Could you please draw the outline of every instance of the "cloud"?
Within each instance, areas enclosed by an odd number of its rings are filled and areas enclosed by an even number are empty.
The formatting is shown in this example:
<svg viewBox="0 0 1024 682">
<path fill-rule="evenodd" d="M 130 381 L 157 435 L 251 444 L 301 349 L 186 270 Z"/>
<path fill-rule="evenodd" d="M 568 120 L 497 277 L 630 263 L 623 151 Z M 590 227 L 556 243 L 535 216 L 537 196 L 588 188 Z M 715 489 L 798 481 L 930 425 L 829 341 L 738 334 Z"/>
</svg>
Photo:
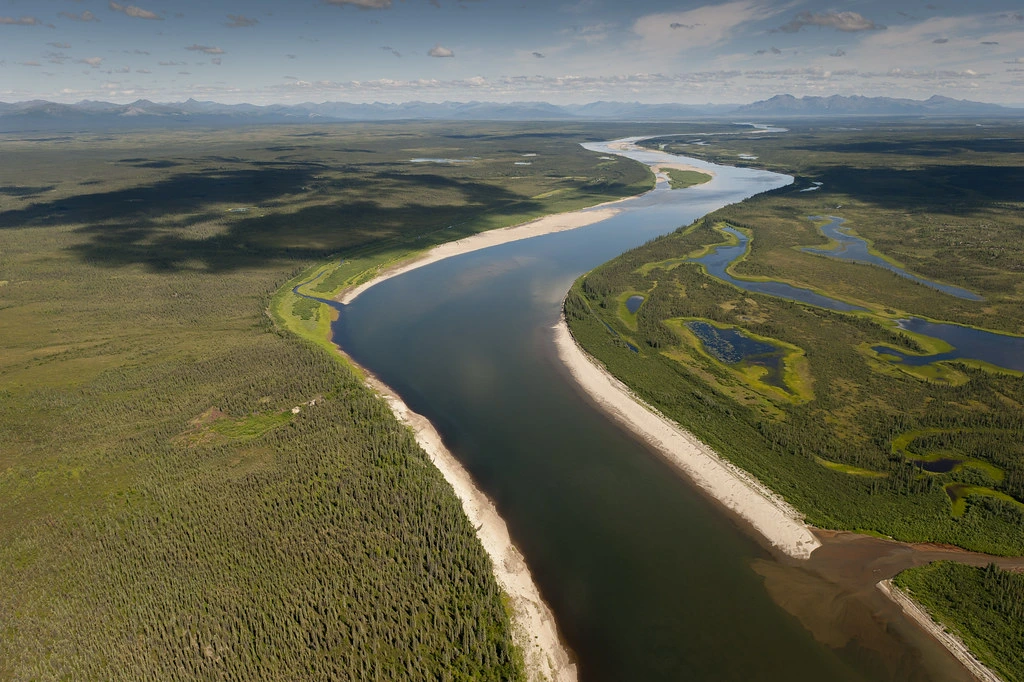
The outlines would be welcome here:
<svg viewBox="0 0 1024 682">
<path fill-rule="evenodd" d="M 108 5 L 110 10 L 123 13 L 130 17 L 151 20 L 163 20 L 163 18 L 155 13 L 132 5 L 122 5 L 110 0 Z"/>
<path fill-rule="evenodd" d="M 287 59 L 296 59 L 297 57 L 297 55 L 293 54 L 287 54 L 285 55 Z"/>
<path fill-rule="evenodd" d="M 847 55 L 846 51 L 841 48 L 837 48 L 834 52 L 829 54 L 829 56 L 836 57 L 842 57 Z"/>
<path fill-rule="evenodd" d="M 937 44 L 945 44 L 949 42 L 949 38 L 937 38 L 933 40 L 932 39 L 932 43 Z"/>
<path fill-rule="evenodd" d="M 42 65 L 37 61 L 23 61 L 18 63 L 23 66 L 36 67 L 38 67 Z"/>
<path fill-rule="evenodd" d="M 380 48 L 381 50 L 389 52 L 395 56 L 401 58 L 402 54 L 396 49 L 390 46 L 381 46 Z"/>
<path fill-rule="evenodd" d="M 615 25 L 607 23 L 596 23 L 580 26 L 574 26 L 570 28 L 562 30 L 562 33 L 570 35 L 577 40 L 590 44 L 604 41 L 608 37 L 608 33 Z"/>
<path fill-rule="evenodd" d="M 246 17 L 242 15 L 228 14 L 227 17 L 229 21 L 225 24 L 228 28 L 237 28 L 250 27 L 260 23 L 257 19 Z"/>
<path fill-rule="evenodd" d="M 543 53 L 535 51 L 533 53 L 532 51 L 532 56 L 536 58 L 542 59 L 546 57 Z"/>
<path fill-rule="evenodd" d="M 766 19 L 774 15 L 777 11 L 764 7 L 764 3 L 753 0 L 739 0 L 734 2 L 706 5 L 689 11 L 652 14 L 640 17 L 634 23 L 632 30 L 640 39 L 640 47 L 643 51 L 656 54 L 677 53 L 681 51 L 704 48 L 727 43 L 739 27 L 745 24 Z M 680 29 L 685 30 L 685 35 L 680 35 Z"/>
<path fill-rule="evenodd" d="M 148 74 L 152 73 L 150 70 L 146 69 L 138 69 L 137 68 L 136 73 L 143 74 Z"/>
<path fill-rule="evenodd" d="M 997 41 L 982 41 L 981 44 L 984 45 L 998 45 L 1001 44 Z"/>
<path fill-rule="evenodd" d="M 71 44 L 64 42 L 51 42 L 47 45 L 60 49 L 69 49 L 72 47 Z"/>
<path fill-rule="evenodd" d="M 98 20 L 91 11 L 86 10 L 81 13 L 77 14 L 65 11 L 60 11 L 59 16 L 81 22 L 93 22 Z"/>
<path fill-rule="evenodd" d="M 200 52 L 211 55 L 220 55 L 225 53 L 223 49 L 215 46 L 210 46 L 195 44 L 185 47 L 186 50 Z"/>
<path fill-rule="evenodd" d="M 390 8 L 392 4 L 392 0 L 324 0 L 325 4 L 340 6 L 353 6 L 362 9 L 386 9 Z"/>
<path fill-rule="evenodd" d="M 76 60 L 76 64 L 77 63 L 87 64 L 95 68 L 99 67 L 103 61 L 103 57 L 89 57 Z"/>
<path fill-rule="evenodd" d="M 0 25 L 11 25 L 32 26 L 41 25 L 42 23 L 38 18 L 31 16 L 23 16 L 19 18 L 4 16 L 0 16 Z"/>
<path fill-rule="evenodd" d="M 215 57 L 211 59 L 211 63 L 218 66 L 222 64 L 222 58 L 218 57 Z"/>
<path fill-rule="evenodd" d="M 429 50 L 427 54 L 432 57 L 439 58 L 449 58 L 454 57 L 454 52 L 450 48 L 444 47 L 437 43 L 434 47 Z"/>
<path fill-rule="evenodd" d="M 874 30 L 884 30 L 886 26 L 878 24 L 855 12 L 836 12 L 814 13 L 805 11 L 800 13 L 791 21 L 773 31 L 788 33 L 796 33 L 806 26 L 814 26 L 834 29 L 845 32 L 854 32 Z"/>
<path fill-rule="evenodd" d="M 783 51 L 774 46 L 767 49 L 760 49 L 755 52 L 756 55 L 763 55 L 769 53 L 775 55 L 781 55 Z"/>
<path fill-rule="evenodd" d="M 187 64 L 187 62 L 184 62 L 172 60 L 170 61 L 160 61 L 157 63 L 161 66 L 182 66 Z"/>
</svg>

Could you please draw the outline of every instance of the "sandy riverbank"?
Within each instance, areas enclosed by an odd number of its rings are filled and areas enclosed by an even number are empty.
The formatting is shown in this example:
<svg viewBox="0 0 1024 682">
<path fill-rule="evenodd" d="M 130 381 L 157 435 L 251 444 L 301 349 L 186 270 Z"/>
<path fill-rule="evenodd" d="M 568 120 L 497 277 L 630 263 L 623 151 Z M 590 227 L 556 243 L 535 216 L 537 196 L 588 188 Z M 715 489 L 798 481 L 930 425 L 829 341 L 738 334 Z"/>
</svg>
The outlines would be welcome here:
<svg viewBox="0 0 1024 682">
<path fill-rule="evenodd" d="M 638 399 L 629 389 L 582 349 L 573 338 L 564 317 L 554 328 L 555 340 L 559 356 L 582 388 L 608 413 L 656 448 L 662 455 L 704 490 L 726 507 L 748 522 L 775 548 L 794 558 L 805 559 L 821 544 L 796 510 L 750 475 L 722 459 L 694 436 Z"/>
<path fill-rule="evenodd" d="M 477 529 L 476 534 L 491 560 L 497 582 L 509 598 L 513 610 L 512 619 L 514 642 L 523 654 L 530 682 L 576 682 L 577 669 L 568 649 L 561 640 L 553 613 L 544 601 L 521 553 L 513 543 L 504 522 L 491 500 L 476 486 L 468 472 L 445 446 L 438 432 L 426 418 L 412 411 L 392 389 L 367 372 L 366 383 L 384 397 L 398 420 L 411 427 L 419 444 L 455 491 L 471 524 Z"/>
<path fill-rule="evenodd" d="M 890 599 L 898 604 L 909 618 L 914 621 L 935 638 L 961 662 L 972 675 L 983 682 L 1002 682 L 1002 678 L 997 675 L 975 657 L 960 638 L 934 621 L 924 608 L 893 584 L 891 580 L 882 580 L 877 585 L 878 589 Z"/>
<path fill-rule="evenodd" d="M 605 220 L 619 213 L 621 209 L 612 207 L 622 199 L 577 211 L 546 216 L 518 225 L 486 231 L 455 241 L 443 243 L 418 256 L 382 269 L 373 279 L 358 286 L 343 291 L 336 300 L 347 305 L 368 289 L 383 281 L 427 265 L 453 257 L 503 244 L 548 234 L 575 229 Z"/>
</svg>

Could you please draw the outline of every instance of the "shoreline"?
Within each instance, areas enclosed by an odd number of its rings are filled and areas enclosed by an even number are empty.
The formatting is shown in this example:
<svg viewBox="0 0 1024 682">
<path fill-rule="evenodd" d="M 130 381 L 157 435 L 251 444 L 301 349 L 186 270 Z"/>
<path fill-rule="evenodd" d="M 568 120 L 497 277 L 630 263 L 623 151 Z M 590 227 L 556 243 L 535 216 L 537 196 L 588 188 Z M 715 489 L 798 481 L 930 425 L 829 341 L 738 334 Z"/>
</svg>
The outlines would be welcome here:
<svg viewBox="0 0 1024 682">
<path fill-rule="evenodd" d="M 334 300 L 346 305 L 372 287 L 386 280 L 446 259 L 500 245 L 544 235 L 581 228 L 608 219 L 622 212 L 612 205 L 643 195 L 639 194 L 573 211 L 549 215 L 511 226 L 481 232 L 455 241 L 445 242 L 431 248 L 425 252 L 381 268 L 373 278 L 359 285 L 345 289 Z"/>
<path fill-rule="evenodd" d="M 522 653 L 528 682 L 577 682 L 578 671 L 571 651 L 562 639 L 553 613 L 541 595 L 523 555 L 512 540 L 505 523 L 491 500 L 477 487 L 470 474 L 445 446 L 440 435 L 429 420 L 410 409 L 396 392 L 351 358 L 335 343 L 336 350 L 364 373 L 364 383 L 383 397 L 397 420 L 412 429 L 417 442 L 453 489 L 492 564 L 493 574 L 512 607 L 511 621 L 513 641 Z M 380 282 L 446 259 L 500 245 L 544 235 L 581 228 L 610 218 L 622 212 L 613 205 L 642 196 L 645 192 L 577 210 L 544 216 L 519 224 L 487 231 L 435 246 L 425 252 L 380 268 L 369 281 L 341 291 L 333 300 L 346 305 Z M 654 168 L 656 186 L 662 178 Z"/>
<path fill-rule="evenodd" d="M 470 474 L 447 448 L 431 422 L 421 415 L 412 411 L 396 393 L 367 370 L 347 358 L 365 373 L 364 383 L 382 396 L 399 422 L 411 428 L 417 442 L 454 491 L 478 539 L 492 561 L 492 572 L 501 590 L 509 599 L 513 642 L 523 655 L 526 677 L 529 682 L 576 682 L 578 678 L 577 666 L 569 649 L 560 635 L 553 612 L 543 599 L 523 556 L 512 540 L 505 523 L 491 500 L 477 487 Z"/>
<path fill-rule="evenodd" d="M 795 559 L 805 560 L 822 544 L 795 509 L 751 475 L 721 458 L 695 436 L 638 398 L 628 387 L 609 372 L 576 342 L 562 313 L 559 321 L 553 328 L 558 356 L 575 380 L 578 386 L 610 416 L 652 446 L 670 463 L 718 502 L 748 523 L 776 549 Z"/>
<path fill-rule="evenodd" d="M 1003 682 L 1001 677 L 977 659 L 962 640 L 933 619 L 926 609 L 893 583 L 890 578 L 877 583 L 876 588 L 898 605 L 906 616 L 937 640 L 977 679 L 983 682 Z"/>
</svg>

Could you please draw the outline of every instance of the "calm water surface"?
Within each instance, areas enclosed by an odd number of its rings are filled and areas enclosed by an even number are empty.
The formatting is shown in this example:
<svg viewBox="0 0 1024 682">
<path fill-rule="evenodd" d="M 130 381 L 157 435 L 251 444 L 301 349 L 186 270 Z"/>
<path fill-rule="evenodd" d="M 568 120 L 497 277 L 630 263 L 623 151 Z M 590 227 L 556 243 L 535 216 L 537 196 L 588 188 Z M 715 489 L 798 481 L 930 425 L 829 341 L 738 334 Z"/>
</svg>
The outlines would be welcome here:
<svg viewBox="0 0 1024 682">
<path fill-rule="evenodd" d="M 803 248 L 804 251 L 838 259 L 869 264 L 886 269 L 905 278 L 959 298 L 976 301 L 981 301 L 982 297 L 966 289 L 950 285 L 942 284 L 910 273 L 871 253 L 865 240 L 850 233 L 843 226 L 845 221 L 842 217 L 828 216 L 808 216 L 811 221 L 827 220 L 831 221 L 819 228 L 823 234 L 837 243 L 832 249 Z"/>
<path fill-rule="evenodd" d="M 864 310 L 864 308 L 820 294 L 808 289 L 793 286 L 782 282 L 772 281 L 755 281 L 735 278 L 727 272 L 728 267 L 746 252 L 750 237 L 730 226 L 725 226 L 723 230 L 737 238 L 740 242 L 735 245 L 722 245 L 712 248 L 706 255 L 692 260 L 703 266 L 707 273 L 744 290 L 765 294 L 842 312 Z"/>
<path fill-rule="evenodd" d="M 428 417 L 501 511 L 579 661 L 582 680 L 814 680 L 965 680 L 940 652 L 920 653 L 862 607 L 865 618 L 830 615 L 811 633 L 776 602 L 800 592 L 775 586 L 773 597 L 765 586 L 804 583 L 790 563 L 776 561 L 744 530 L 643 445 L 612 423 L 581 394 L 554 354 L 551 327 L 558 321 L 561 298 L 578 275 L 623 252 L 723 205 L 790 182 L 788 177 L 754 170 L 726 168 L 684 159 L 717 172 L 712 183 L 673 192 L 664 187 L 622 204 L 624 213 L 586 228 L 509 244 L 443 261 L 380 283 L 342 309 L 334 330 L 334 341 L 398 392 L 412 409 Z M 814 604 L 841 603 L 847 598 L 828 586 L 829 593 Z M 664 155 L 640 152 L 628 155 L 641 161 L 664 160 Z M 594 144 L 590 150 L 611 154 L 608 146 Z"/>
<path fill-rule="evenodd" d="M 997 333 L 954 324 L 933 322 L 919 318 L 910 318 L 898 321 L 900 328 L 943 340 L 954 347 L 950 352 L 923 356 L 906 354 L 894 349 L 881 346 L 874 347 L 874 351 L 895 356 L 903 363 L 914 366 L 920 366 L 943 360 L 966 359 L 982 360 L 1001 367 L 1024 372 L 1024 337 Z"/>
</svg>

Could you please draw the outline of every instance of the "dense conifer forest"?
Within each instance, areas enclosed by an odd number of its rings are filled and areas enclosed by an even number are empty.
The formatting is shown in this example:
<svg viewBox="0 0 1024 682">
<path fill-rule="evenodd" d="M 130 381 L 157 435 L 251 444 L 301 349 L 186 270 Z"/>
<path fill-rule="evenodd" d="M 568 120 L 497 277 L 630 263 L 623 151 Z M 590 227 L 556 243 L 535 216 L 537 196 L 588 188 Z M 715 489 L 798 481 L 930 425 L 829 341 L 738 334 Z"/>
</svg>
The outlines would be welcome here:
<svg viewBox="0 0 1024 682">
<path fill-rule="evenodd" d="M 355 251 L 376 263 L 479 230 L 636 193 L 650 184 L 650 171 L 629 161 L 600 161 L 577 142 L 614 136 L 615 130 L 555 130 L 541 127 L 397 124 L 218 130 L 196 132 L 7 136 L 0 176 L 0 598 L 0 679 L 217 679 L 510 680 L 524 676 L 505 605 L 487 558 L 450 487 L 383 402 L 325 342 L 309 343 L 267 313 L 272 297 L 287 281 L 332 255 L 336 263 Z M 411 158 L 447 156 L 476 159 L 467 164 L 411 163 Z M 326 320 L 315 307 L 294 309 L 298 322 Z M 531 167 L 514 165 L 524 153 L 537 154 Z"/>
<path fill-rule="evenodd" d="M 950 562 L 938 562 L 928 566 L 907 570 L 897 576 L 893 582 L 926 607 L 936 621 L 961 638 L 982 662 L 994 670 L 1008 682 L 1019 682 L 1024 679 L 1024 575 L 1002 570 L 991 564 L 983 569 Z"/>
</svg>

